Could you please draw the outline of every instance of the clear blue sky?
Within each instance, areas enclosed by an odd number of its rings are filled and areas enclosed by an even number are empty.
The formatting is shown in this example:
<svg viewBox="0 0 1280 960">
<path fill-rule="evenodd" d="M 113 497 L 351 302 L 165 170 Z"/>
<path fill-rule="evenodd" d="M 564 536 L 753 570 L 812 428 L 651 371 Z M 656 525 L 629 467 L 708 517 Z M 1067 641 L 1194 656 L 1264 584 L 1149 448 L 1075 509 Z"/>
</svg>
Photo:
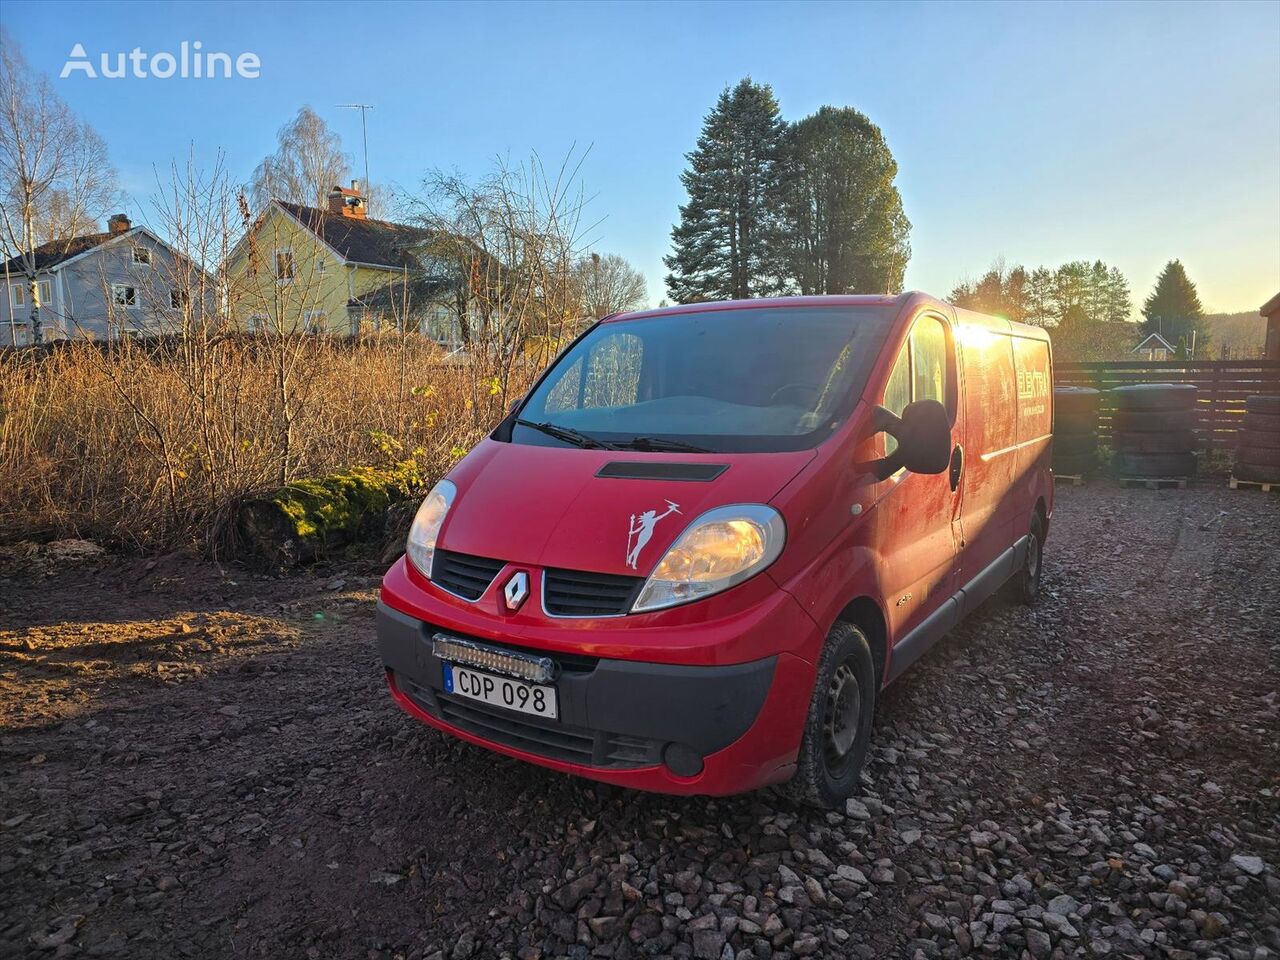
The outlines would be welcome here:
<svg viewBox="0 0 1280 960">
<path fill-rule="evenodd" d="M 799 119 L 823 104 L 856 106 L 881 126 L 900 165 L 899 186 L 913 224 L 907 286 L 945 295 L 958 279 L 979 274 L 997 255 L 1028 266 L 1099 257 L 1125 271 L 1140 302 L 1166 259 L 1181 258 L 1210 310 L 1255 310 L 1280 288 L 1280 2 L 1143 4 L 675 4 L 69 3 L 5 0 L 0 18 L 36 67 L 56 76 L 76 41 L 90 53 L 176 50 L 181 40 L 201 40 L 205 50 L 257 53 L 263 65 L 257 80 L 55 79 L 60 94 L 105 136 L 136 216 L 145 214 L 157 167 L 187 155 L 190 144 L 207 160 L 222 148 L 232 171 L 244 179 L 273 145 L 276 131 L 305 102 L 327 119 L 359 159 L 359 115 L 334 105 L 357 101 L 375 104 L 369 120 L 371 179 L 410 188 L 434 165 L 481 173 L 495 155 L 561 157 L 572 144 L 592 147 L 584 172 L 600 250 L 622 254 L 645 272 L 654 303 L 663 295 L 661 261 L 683 192 L 677 179 L 707 111 L 723 88 L 745 75 L 772 84 L 787 119 Z"/>
</svg>

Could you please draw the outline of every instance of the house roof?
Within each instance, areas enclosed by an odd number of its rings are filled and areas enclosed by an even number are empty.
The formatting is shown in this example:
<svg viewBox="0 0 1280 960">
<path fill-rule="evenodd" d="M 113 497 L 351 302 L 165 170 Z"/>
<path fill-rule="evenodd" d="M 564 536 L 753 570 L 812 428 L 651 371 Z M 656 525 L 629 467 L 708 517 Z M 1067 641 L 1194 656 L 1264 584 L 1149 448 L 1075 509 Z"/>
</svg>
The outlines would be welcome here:
<svg viewBox="0 0 1280 960">
<path fill-rule="evenodd" d="M 377 220 L 336 215 L 308 206 L 275 200 L 275 204 L 312 232 L 346 261 L 395 269 L 416 268 L 417 262 L 410 250 L 412 246 L 430 238 L 431 232 L 423 228 Z"/>
<path fill-rule="evenodd" d="M 359 306 L 383 310 L 403 310 L 407 315 L 429 303 L 436 301 L 454 289 L 455 284 L 447 278 L 425 276 L 421 274 L 409 274 L 404 277 L 370 290 L 347 301 L 350 308 Z"/>
<path fill-rule="evenodd" d="M 124 235 L 105 232 L 84 235 L 67 240 L 56 240 L 38 246 L 35 250 L 35 270 L 40 271 L 47 270 L 90 250 L 102 245 L 114 237 Z M 25 269 L 22 256 L 14 256 L 0 265 L 0 271 L 21 272 Z"/>
<path fill-rule="evenodd" d="M 1278 293 L 1265 303 L 1260 309 L 1260 314 L 1269 318 L 1280 313 L 1280 293 Z"/>
<path fill-rule="evenodd" d="M 1176 348 L 1174 347 L 1157 332 L 1152 332 L 1138 344 L 1135 346 L 1131 352 L 1136 352 L 1143 349 L 1164 349 L 1170 352 L 1176 352 Z M 1157 342 L 1148 346 L 1151 340 L 1153 340 Z"/>
</svg>

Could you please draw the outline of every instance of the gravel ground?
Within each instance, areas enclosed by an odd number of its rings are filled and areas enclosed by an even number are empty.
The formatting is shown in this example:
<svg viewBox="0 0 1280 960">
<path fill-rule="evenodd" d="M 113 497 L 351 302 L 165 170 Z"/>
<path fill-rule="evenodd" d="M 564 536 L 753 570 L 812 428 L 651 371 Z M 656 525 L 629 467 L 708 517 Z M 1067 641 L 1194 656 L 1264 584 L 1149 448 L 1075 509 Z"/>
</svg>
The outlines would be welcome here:
<svg viewBox="0 0 1280 960">
<path fill-rule="evenodd" d="M 177 555 L 149 561 L 41 555 L 0 572 L 0 956 L 351 958 L 585 957 L 1064 957 L 1280 957 L 1280 497 L 1207 488 L 1156 492 L 1100 486 L 1060 490 L 1041 604 L 1029 610 L 993 600 L 892 687 L 882 704 L 864 791 L 842 814 L 794 809 L 770 791 L 728 800 L 674 799 L 610 789 L 536 769 L 448 740 L 401 715 L 386 695 L 371 640 L 375 578 L 340 569 L 269 580 Z"/>
</svg>

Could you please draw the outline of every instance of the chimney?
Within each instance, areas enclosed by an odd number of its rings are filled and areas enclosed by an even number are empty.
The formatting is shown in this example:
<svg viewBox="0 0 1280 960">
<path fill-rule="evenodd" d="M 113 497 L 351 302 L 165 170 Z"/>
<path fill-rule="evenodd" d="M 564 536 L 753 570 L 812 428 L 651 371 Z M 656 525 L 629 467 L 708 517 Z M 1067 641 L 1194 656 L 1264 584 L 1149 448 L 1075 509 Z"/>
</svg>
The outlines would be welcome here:
<svg viewBox="0 0 1280 960">
<path fill-rule="evenodd" d="M 129 217 L 123 213 L 119 213 L 109 218 L 107 222 L 109 235 L 118 235 L 126 232 L 131 229 L 131 222 Z"/>
<path fill-rule="evenodd" d="M 328 211 L 330 215 L 341 216 L 358 219 L 364 219 L 366 215 L 365 199 L 360 190 L 360 182 L 353 179 L 351 189 L 335 185 L 328 195 Z"/>
</svg>

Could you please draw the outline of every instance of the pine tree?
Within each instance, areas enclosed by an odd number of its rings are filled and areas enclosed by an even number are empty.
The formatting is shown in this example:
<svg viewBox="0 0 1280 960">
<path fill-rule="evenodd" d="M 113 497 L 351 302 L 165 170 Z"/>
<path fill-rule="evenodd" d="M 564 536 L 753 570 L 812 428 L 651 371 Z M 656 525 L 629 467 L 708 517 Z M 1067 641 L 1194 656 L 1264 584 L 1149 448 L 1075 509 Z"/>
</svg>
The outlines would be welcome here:
<svg viewBox="0 0 1280 960">
<path fill-rule="evenodd" d="M 827 107 L 789 127 L 784 189 L 786 200 L 786 254 L 789 277 L 803 294 L 898 292 L 901 288 L 910 250 L 907 238 L 910 226 L 894 181 L 898 167 L 879 128 L 857 109 Z"/>
<path fill-rule="evenodd" d="M 1179 260 L 1169 262 L 1162 271 L 1151 294 L 1144 303 L 1142 311 L 1145 319 L 1142 325 L 1144 335 L 1157 331 L 1168 341 L 1173 342 L 1178 338 L 1186 338 L 1190 343 L 1195 332 L 1195 347 L 1198 354 L 1207 346 L 1206 327 L 1203 321 L 1204 312 L 1194 285 Z"/>
<path fill-rule="evenodd" d="M 689 166 L 680 176 L 689 198 L 680 209 L 680 223 L 672 230 L 673 254 L 663 259 L 670 272 L 666 279 L 668 292 L 675 302 L 749 298 L 780 292 L 784 286 L 780 259 L 781 161 L 785 128 L 770 86 L 752 83 L 749 76 L 721 94 L 714 109 L 707 116 L 694 151 L 687 155 Z"/>
</svg>

